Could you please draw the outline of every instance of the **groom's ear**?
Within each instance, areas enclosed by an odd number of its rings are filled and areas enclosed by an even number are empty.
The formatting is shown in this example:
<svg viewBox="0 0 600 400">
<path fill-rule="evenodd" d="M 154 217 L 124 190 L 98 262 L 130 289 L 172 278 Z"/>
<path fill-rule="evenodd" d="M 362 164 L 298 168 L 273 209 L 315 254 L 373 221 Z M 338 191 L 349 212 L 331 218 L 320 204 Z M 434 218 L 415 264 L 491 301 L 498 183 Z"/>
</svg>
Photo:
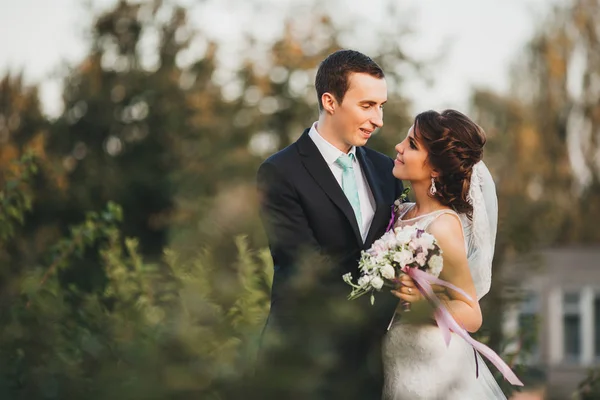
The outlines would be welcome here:
<svg viewBox="0 0 600 400">
<path fill-rule="evenodd" d="M 329 114 L 333 114 L 337 106 L 337 102 L 335 98 L 331 93 L 327 92 L 322 95 L 321 99 L 323 107 L 323 110 L 329 113 Z"/>
</svg>

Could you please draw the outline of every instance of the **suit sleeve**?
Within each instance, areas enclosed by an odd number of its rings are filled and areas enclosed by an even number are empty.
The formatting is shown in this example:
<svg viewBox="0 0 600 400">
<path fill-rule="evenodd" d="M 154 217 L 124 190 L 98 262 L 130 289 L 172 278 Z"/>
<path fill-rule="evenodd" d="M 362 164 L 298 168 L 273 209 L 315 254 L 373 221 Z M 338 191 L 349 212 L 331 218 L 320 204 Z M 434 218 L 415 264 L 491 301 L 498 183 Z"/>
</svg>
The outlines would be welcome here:
<svg viewBox="0 0 600 400">
<path fill-rule="evenodd" d="M 275 272 L 280 271 L 288 273 L 303 255 L 302 251 L 320 252 L 320 247 L 309 224 L 296 190 L 276 166 L 267 161 L 258 169 L 257 180 L 260 202 L 260 214 L 268 239 L 274 263 Z"/>
</svg>

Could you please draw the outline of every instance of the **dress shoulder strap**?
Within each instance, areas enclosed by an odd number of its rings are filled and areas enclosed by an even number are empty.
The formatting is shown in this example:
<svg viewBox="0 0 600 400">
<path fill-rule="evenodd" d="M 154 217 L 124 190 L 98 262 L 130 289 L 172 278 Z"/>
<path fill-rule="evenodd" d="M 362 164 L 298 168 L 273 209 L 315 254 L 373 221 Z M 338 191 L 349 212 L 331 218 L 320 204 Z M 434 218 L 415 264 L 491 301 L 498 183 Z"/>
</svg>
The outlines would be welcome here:
<svg viewBox="0 0 600 400">
<path fill-rule="evenodd" d="M 462 231 L 463 227 L 462 221 L 460 217 L 454 210 L 448 209 L 442 209 L 444 210 L 439 210 L 432 213 L 426 217 L 422 224 L 422 229 L 427 229 L 430 224 L 434 221 L 440 216 L 446 214 L 448 214 L 456 216 L 459 221 L 461 225 L 461 229 Z"/>
</svg>

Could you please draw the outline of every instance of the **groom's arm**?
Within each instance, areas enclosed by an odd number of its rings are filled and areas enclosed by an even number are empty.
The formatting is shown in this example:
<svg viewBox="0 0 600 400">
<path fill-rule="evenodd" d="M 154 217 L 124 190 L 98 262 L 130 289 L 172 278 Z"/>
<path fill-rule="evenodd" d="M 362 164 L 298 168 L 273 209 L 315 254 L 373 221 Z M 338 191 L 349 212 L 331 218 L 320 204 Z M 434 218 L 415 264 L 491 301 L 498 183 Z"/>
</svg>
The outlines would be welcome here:
<svg viewBox="0 0 600 400">
<path fill-rule="evenodd" d="M 309 224 L 295 188 L 283 174 L 279 171 L 275 165 L 267 161 L 260 166 L 257 175 L 257 183 L 260 200 L 260 214 L 268 239 L 274 263 L 275 271 L 285 271 L 287 276 L 300 258 L 304 256 L 304 252 L 320 252 L 320 247 Z"/>
</svg>

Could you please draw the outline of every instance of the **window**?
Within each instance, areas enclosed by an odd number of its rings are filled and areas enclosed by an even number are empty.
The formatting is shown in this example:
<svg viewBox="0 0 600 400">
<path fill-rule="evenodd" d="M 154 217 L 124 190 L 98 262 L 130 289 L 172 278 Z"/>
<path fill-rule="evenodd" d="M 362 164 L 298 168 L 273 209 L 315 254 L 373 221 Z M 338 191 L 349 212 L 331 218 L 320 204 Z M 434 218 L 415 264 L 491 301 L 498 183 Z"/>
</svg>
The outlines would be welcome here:
<svg viewBox="0 0 600 400">
<path fill-rule="evenodd" d="M 567 362 L 579 363 L 581 356 L 581 322 L 580 299 L 580 294 L 576 292 L 565 292 L 563 298 L 563 315 L 564 337 L 564 360 Z"/>
<path fill-rule="evenodd" d="M 533 292 L 528 292 L 521 303 L 518 318 L 520 349 L 519 360 L 524 363 L 529 364 L 533 364 L 539 361 L 538 332 L 538 328 L 539 298 L 537 294 Z"/>
</svg>

